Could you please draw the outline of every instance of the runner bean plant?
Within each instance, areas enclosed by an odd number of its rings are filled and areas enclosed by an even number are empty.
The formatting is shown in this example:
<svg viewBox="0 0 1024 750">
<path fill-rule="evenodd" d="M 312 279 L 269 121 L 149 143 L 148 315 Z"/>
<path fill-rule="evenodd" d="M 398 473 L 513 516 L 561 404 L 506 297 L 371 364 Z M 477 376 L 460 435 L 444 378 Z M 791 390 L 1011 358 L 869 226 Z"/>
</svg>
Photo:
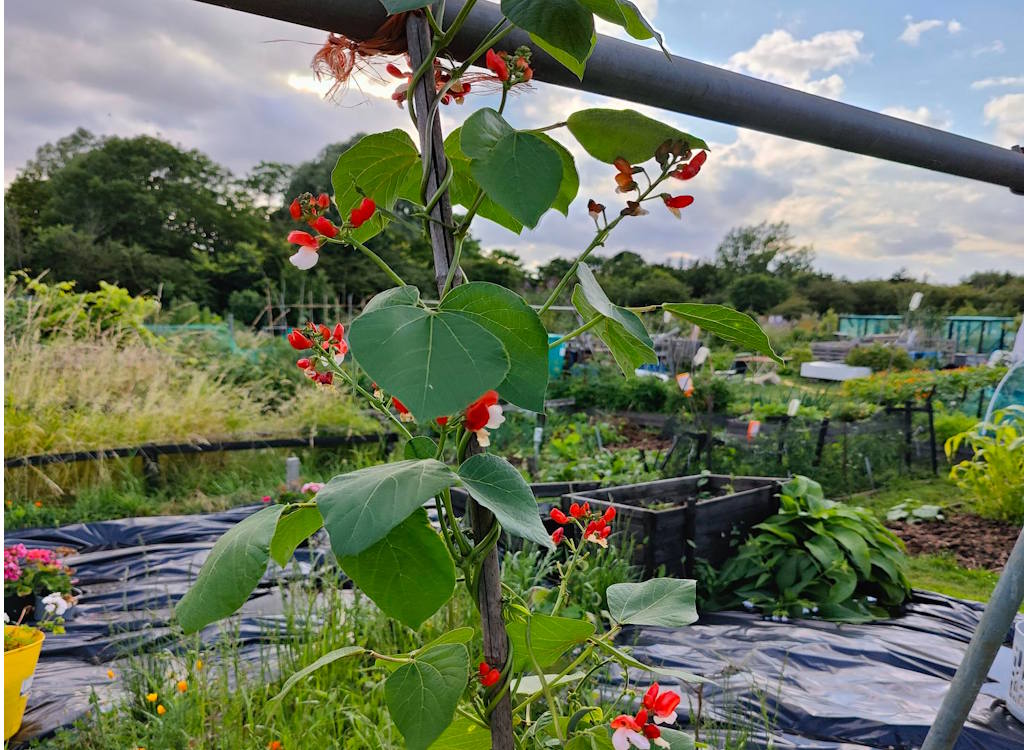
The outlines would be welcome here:
<svg viewBox="0 0 1024 750">
<path fill-rule="evenodd" d="M 238 610 L 265 573 L 270 560 L 285 566 L 299 544 L 323 527 L 342 569 L 391 619 L 415 630 L 449 601 L 460 584 L 469 591 L 480 612 L 479 632 L 471 621 L 407 654 L 382 654 L 357 643 L 331 652 L 286 680 L 282 694 L 311 671 L 338 659 L 358 659 L 382 671 L 385 702 L 408 747 L 689 748 L 693 739 L 672 727 L 681 695 L 654 684 L 639 693 L 628 678 L 602 699 L 584 685 L 595 675 L 619 666 L 680 683 L 696 677 L 638 661 L 614 640 L 624 625 L 683 627 L 696 620 L 694 581 L 665 578 L 611 585 L 606 594 L 608 609 L 577 619 L 565 616 L 570 580 L 596 549 L 608 546 L 615 512 L 598 515 L 585 505 L 553 513 L 546 530 L 530 488 L 514 466 L 488 450 L 490 433 L 502 427 L 502 402 L 539 413 L 544 410 L 550 348 L 588 331 L 602 340 L 625 376 L 658 359 L 639 312 L 663 311 L 742 347 L 776 357 L 766 335 L 750 317 L 725 307 L 677 300 L 640 308 L 621 307 L 608 298 L 585 260 L 616 230 L 659 208 L 678 219 L 695 198 L 678 192 L 706 166 L 709 148 L 702 139 L 629 109 L 586 108 L 559 122 L 516 128 L 504 116 L 516 93 L 530 89 L 535 64 L 564 65 L 581 79 L 595 43 L 595 16 L 620 26 L 634 38 L 662 40 L 632 2 L 617 0 L 501 0 L 502 19 L 463 63 L 447 52 L 476 2 L 468 0 L 445 28 L 443 10 L 420 0 L 381 0 L 390 15 L 372 39 L 355 42 L 333 34 L 314 61 L 343 84 L 350 72 L 379 63 L 397 83 L 392 98 L 418 125 L 419 145 L 401 128 L 368 135 L 341 155 L 332 173 L 332 193 L 296 195 L 289 212 L 308 227 L 291 232 L 292 264 L 307 270 L 338 244 L 363 252 L 394 284 L 373 298 L 347 328 L 311 324 L 291 332 L 289 342 L 302 354 L 297 364 L 318 387 L 350 389 L 406 438 L 403 459 L 331 478 L 309 501 L 267 506 L 241 522 L 218 542 L 176 612 L 185 631 L 195 631 Z M 473 218 L 483 216 L 518 234 L 552 210 L 568 215 L 580 188 L 575 159 L 558 137 L 572 137 L 590 157 L 609 166 L 609 183 L 624 202 L 612 209 L 591 198 L 584 203 L 595 229 L 567 271 L 538 309 L 507 287 L 467 279 L 459 261 Z M 521 593 L 501 587 L 496 548 L 505 534 L 562 553 L 551 612 L 535 612 Z M 419 221 L 434 250 L 438 303 L 404 280 L 366 244 L 390 221 L 411 221 Z M 480 107 L 444 138 L 437 137 L 439 106 L 463 103 L 480 91 L 501 95 L 497 107 Z M 582 323 L 551 344 L 542 316 L 567 294 Z M 506 49 L 506 38 L 515 29 L 528 33 L 531 44 Z M 468 495 L 467 513 L 455 512 L 454 488 Z M 463 206 L 466 214 L 453 219 L 452 204 Z M 396 214 L 398 200 L 413 208 Z M 536 48 L 549 55 L 537 63 Z"/>
</svg>

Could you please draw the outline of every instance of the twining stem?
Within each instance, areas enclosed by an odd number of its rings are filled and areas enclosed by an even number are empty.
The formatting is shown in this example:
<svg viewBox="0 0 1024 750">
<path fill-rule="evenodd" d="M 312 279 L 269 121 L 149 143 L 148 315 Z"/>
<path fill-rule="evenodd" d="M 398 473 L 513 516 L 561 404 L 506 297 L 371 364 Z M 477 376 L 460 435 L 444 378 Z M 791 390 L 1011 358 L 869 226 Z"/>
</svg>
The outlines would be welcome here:
<svg viewBox="0 0 1024 750">
<path fill-rule="evenodd" d="M 454 512 L 451 498 L 450 489 L 446 488 L 442 491 L 442 499 L 444 510 L 452 528 L 456 541 L 460 550 L 464 556 L 470 554 L 472 548 L 459 526 L 458 520 Z"/>
<path fill-rule="evenodd" d="M 553 349 L 583 333 L 603 321 L 606 317 L 599 315 L 576 329 L 549 344 L 549 349 Z"/>
</svg>

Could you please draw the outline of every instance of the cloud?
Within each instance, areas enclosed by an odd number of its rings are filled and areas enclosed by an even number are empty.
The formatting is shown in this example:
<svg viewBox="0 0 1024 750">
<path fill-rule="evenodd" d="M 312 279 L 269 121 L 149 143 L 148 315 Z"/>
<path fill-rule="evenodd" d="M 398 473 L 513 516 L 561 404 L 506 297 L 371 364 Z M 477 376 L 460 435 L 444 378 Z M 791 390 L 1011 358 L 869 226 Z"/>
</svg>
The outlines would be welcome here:
<svg viewBox="0 0 1024 750">
<path fill-rule="evenodd" d="M 1005 51 L 1005 46 L 1003 42 L 997 39 L 990 43 L 974 49 L 971 53 L 973 57 L 989 54 L 1003 54 Z"/>
<path fill-rule="evenodd" d="M 1008 94 L 991 99 L 984 106 L 985 122 L 995 126 L 995 143 L 1008 146 L 1024 144 L 1024 93 L 1019 94 Z"/>
<path fill-rule="evenodd" d="M 898 39 L 903 42 L 914 47 L 918 45 L 923 34 L 931 30 L 945 26 L 949 34 L 958 34 L 963 28 L 962 24 L 955 19 L 949 20 L 948 22 L 937 19 L 931 19 L 914 22 L 911 16 L 906 16 L 904 20 L 906 21 L 906 26 Z"/>
<path fill-rule="evenodd" d="M 825 72 L 869 59 L 870 55 L 861 51 L 859 46 L 864 36 L 860 30 L 838 30 L 819 33 L 808 39 L 796 39 L 787 31 L 778 29 L 760 37 L 750 49 L 733 54 L 729 59 L 726 67 L 824 96 L 838 98 L 844 87 L 844 80 L 837 74 L 817 79 L 811 77 L 817 72 Z"/>
<path fill-rule="evenodd" d="M 1006 76 L 990 77 L 972 82 L 971 89 L 982 89 L 996 87 L 1024 87 L 1024 75 L 1020 76 Z"/>
<path fill-rule="evenodd" d="M 881 109 L 883 113 L 895 117 L 931 127 L 946 130 L 952 126 L 952 120 L 947 117 L 943 117 L 933 112 L 926 106 L 920 106 L 916 108 L 910 108 L 902 106 L 894 106 Z"/>
</svg>

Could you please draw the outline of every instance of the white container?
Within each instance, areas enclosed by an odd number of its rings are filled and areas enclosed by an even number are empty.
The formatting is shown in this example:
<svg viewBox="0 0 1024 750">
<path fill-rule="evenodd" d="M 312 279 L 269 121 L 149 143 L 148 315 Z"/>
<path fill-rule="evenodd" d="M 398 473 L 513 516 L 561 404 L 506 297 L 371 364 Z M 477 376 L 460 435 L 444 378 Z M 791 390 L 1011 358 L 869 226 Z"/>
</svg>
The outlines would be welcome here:
<svg viewBox="0 0 1024 750">
<path fill-rule="evenodd" d="M 1013 649 L 1010 681 L 1007 700 L 1007 707 L 1011 714 L 1020 721 L 1024 723 L 1024 620 L 1017 622 L 1014 629 Z"/>
<path fill-rule="evenodd" d="M 804 362 L 801 366 L 800 375 L 805 378 L 834 381 L 842 381 L 871 376 L 871 369 L 867 367 L 857 367 L 839 363 L 819 361 Z"/>
</svg>

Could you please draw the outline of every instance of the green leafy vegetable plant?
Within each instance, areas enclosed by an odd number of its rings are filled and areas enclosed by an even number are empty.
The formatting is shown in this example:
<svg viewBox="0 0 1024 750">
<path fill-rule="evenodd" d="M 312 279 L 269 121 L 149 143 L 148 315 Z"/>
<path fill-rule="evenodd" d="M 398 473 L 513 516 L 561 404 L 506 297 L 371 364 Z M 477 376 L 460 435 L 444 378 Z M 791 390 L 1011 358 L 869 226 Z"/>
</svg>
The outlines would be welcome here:
<svg viewBox="0 0 1024 750">
<path fill-rule="evenodd" d="M 826 500 L 818 483 L 799 475 L 783 485 L 779 513 L 756 526 L 734 555 L 717 572 L 706 565 L 701 580 L 705 587 L 703 605 L 710 610 L 744 606 L 775 618 L 813 617 L 841 621 L 861 621 L 892 615 L 908 597 L 911 589 L 905 574 L 906 559 L 901 542 L 867 510 Z"/>
<path fill-rule="evenodd" d="M 970 493 L 974 501 L 974 510 L 984 516 L 1016 523 L 1024 522 L 1024 406 L 1014 405 L 995 413 L 991 422 L 981 422 L 972 429 L 954 436 L 945 443 L 946 456 L 952 459 L 962 445 L 968 445 L 973 452 L 973 457 L 962 461 L 951 468 L 950 477 L 958 486 Z"/>
</svg>

